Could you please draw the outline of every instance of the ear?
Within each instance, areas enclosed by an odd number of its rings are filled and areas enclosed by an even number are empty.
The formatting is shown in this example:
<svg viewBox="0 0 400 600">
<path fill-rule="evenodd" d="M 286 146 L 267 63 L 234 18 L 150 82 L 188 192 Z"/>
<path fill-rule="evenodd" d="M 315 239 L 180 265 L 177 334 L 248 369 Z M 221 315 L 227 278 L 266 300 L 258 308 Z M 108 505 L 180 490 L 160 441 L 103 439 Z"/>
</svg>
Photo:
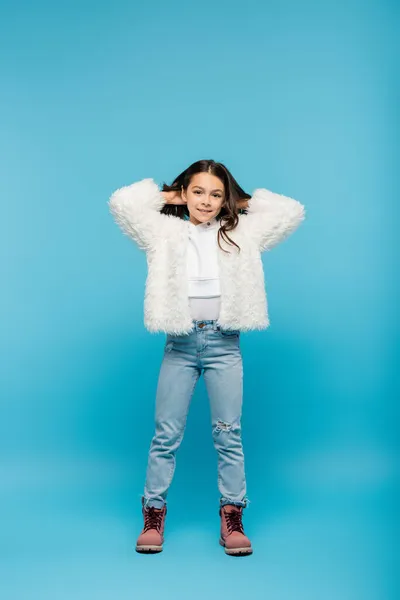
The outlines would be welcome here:
<svg viewBox="0 0 400 600">
<path fill-rule="evenodd" d="M 182 201 L 186 204 L 187 204 L 187 200 L 186 193 L 183 187 L 183 184 L 181 187 L 181 195 Z"/>
</svg>

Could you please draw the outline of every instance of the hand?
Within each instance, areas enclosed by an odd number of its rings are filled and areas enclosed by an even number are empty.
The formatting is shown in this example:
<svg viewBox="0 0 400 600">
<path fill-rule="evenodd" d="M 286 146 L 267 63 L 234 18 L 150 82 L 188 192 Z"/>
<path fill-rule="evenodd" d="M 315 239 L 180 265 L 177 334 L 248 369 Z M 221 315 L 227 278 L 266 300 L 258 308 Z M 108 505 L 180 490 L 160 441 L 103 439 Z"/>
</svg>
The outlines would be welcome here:
<svg viewBox="0 0 400 600">
<path fill-rule="evenodd" d="M 164 191 L 160 193 L 162 193 L 166 201 L 166 204 L 178 205 L 182 205 L 186 204 L 181 195 L 180 191 Z"/>
<path fill-rule="evenodd" d="M 240 199 L 238 200 L 236 205 L 238 210 L 245 209 L 249 208 L 248 207 L 248 199 L 244 198 L 245 199 Z"/>
</svg>

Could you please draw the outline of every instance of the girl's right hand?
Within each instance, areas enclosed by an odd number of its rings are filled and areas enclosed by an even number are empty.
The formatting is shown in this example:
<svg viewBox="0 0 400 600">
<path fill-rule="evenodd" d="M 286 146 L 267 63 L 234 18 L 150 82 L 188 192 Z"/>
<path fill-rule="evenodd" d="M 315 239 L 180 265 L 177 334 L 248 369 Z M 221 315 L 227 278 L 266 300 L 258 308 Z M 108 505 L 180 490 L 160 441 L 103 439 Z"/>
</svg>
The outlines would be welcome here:
<svg viewBox="0 0 400 600">
<path fill-rule="evenodd" d="M 165 198 L 166 204 L 181 205 L 182 205 L 186 204 L 181 195 L 180 191 L 163 191 L 161 192 Z"/>
</svg>

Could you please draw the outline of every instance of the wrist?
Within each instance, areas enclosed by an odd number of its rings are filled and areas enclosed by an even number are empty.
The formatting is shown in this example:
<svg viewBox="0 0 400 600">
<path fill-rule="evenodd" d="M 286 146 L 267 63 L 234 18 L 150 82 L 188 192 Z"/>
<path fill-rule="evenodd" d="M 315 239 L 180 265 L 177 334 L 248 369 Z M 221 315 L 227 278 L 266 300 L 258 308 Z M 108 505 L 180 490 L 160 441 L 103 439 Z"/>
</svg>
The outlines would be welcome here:
<svg viewBox="0 0 400 600">
<path fill-rule="evenodd" d="M 171 192 L 169 191 L 162 191 L 161 194 L 162 194 L 164 198 L 165 204 L 170 204 L 171 198 Z"/>
<path fill-rule="evenodd" d="M 248 207 L 248 199 L 241 199 L 237 202 L 237 206 L 238 210 L 247 209 Z"/>
</svg>

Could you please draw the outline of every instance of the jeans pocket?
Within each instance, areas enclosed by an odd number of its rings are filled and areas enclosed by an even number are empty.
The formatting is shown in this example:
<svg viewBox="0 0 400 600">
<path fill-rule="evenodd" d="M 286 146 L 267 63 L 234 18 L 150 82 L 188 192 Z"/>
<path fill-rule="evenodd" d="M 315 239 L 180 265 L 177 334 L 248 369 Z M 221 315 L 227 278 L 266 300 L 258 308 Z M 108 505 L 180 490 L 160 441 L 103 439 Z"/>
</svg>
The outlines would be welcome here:
<svg viewBox="0 0 400 600">
<path fill-rule="evenodd" d="M 164 349 L 164 353 L 168 353 L 172 351 L 173 347 L 174 341 L 168 337 L 165 344 Z"/>
<path fill-rule="evenodd" d="M 240 330 L 227 330 L 219 329 L 220 334 L 224 337 L 239 337 L 240 333 Z"/>
</svg>

